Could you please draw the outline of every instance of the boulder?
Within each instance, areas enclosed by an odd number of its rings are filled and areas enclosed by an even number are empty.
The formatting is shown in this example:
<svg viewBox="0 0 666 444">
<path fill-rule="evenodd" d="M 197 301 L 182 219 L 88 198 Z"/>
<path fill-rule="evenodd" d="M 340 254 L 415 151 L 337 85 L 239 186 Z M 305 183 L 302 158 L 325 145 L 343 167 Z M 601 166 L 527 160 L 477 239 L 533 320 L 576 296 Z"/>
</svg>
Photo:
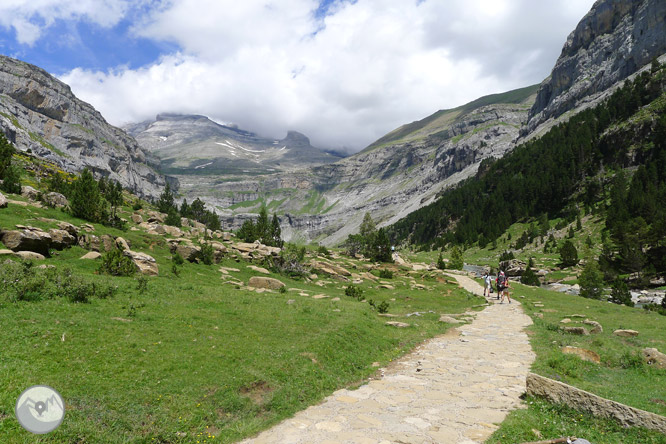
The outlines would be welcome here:
<svg viewBox="0 0 666 444">
<path fill-rule="evenodd" d="M 58 228 L 67 232 L 71 235 L 76 238 L 78 238 L 78 234 L 79 232 L 78 228 L 73 225 L 72 224 L 67 222 L 62 221 L 58 223 Z"/>
<path fill-rule="evenodd" d="M 0 257 L 3 256 L 14 256 L 15 254 L 12 250 L 4 249 L 0 249 Z"/>
<path fill-rule="evenodd" d="M 64 208 L 69 206 L 69 202 L 65 196 L 59 193 L 55 192 L 50 192 L 43 196 L 44 202 L 49 206 L 57 208 Z"/>
<path fill-rule="evenodd" d="M 135 265 L 137 269 L 141 274 L 153 276 L 158 276 L 158 267 L 156 262 L 154 258 L 147 254 L 139 252 L 135 252 L 130 250 L 123 251 L 123 255 L 131 258 Z"/>
<path fill-rule="evenodd" d="M 39 198 L 40 192 L 34 188 L 30 186 L 21 186 L 21 196 L 27 198 L 31 200 L 36 200 Z"/>
<path fill-rule="evenodd" d="M 115 243 L 117 247 L 122 249 L 123 250 L 130 250 L 130 246 L 128 242 L 122 237 L 118 237 L 115 239 Z"/>
<path fill-rule="evenodd" d="M 440 322 L 442 322 L 452 324 L 457 324 L 464 323 L 464 322 L 454 318 L 450 316 L 445 315 L 441 315 L 439 321 Z"/>
<path fill-rule="evenodd" d="M 252 265 L 250 265 L 246 267 L 256 272 L 264 274 L 270 274 L 270 271 L 264 268 Z"/>
<path fill-rule="evenodd" d="M 150 234 L 157 234 L 162 235 L 167 234 L 167 230 L 165 225 L 155 224 L 151 226 L 151 230 L 148 231 L 153 233 Z"/>
<path fill-rule="evenodd" d="M 646 363 L 654 366 L 660 369 L 666 369 L 666 354 L 661 353 L 655 348 L 645 348 L 642 352 Z"/>
<path fill-rule="evenodd" d="M 177 237 L 181 237 L 183 236 L 183 232 L 180 228 L 173 226 L 168 225 L 164 225 L 162 226 L 166 233 L 172 236 Z"/>
<path fill-rule="evenodd" d="M 140 224 L 143 223 L 143 218 L 140 214 L 136 213 L 133 213 L 131 216 L 132 221 L 136 224 Z"/>
<path fill-rule="evenodd" d="M 41 254 L 31 251 L 19 251 L 15 253 L 16 256 L 24 260 L 44 260 L 45 256 Z"/>
<path fill-rule="evenodd" d="M 100 238 L 100 248 L 103 248 L 103 251 L 110 251 L 117 247 L 114 238 L 109 235 L 102 235 Z"/>
<path fill-rule="evenodd" d="M 147 214 L 148 217 L 147 222 L 152 223 L 158 223 L 162 224 L 166 220 L 167 214 L 158 212 L 156 211 L 148 211 Z"/>
<path fill-rule="evenodd" d="M 8 205 L 8 201 L 6 197 L 1 193 L 0 194 L 0 208 L 6 208 Z"/>
<path fill-rule="evenodd" d="M 521 276 L 526 268 L 527 264 L 525 262 L 515 259 L 504 261 L 500 263 L 500 268 L 505 271 L 505 274 L 510 277 L 514 277 Z"/>
<path fill-rule="evenodd" d="M 199 256 L 201 249 L 199 246 L 195 246 L 191 244 L 187 243 L 171 243 L 171 252 L 179 254 L 184 259 L 190 262 L 194 262 Z"/>
<path fill-rule="evenodd" d="M 564 332 L 576 335 L 581 335 L 585 336 L 589 335 L 589 333 L 586 328 L 582 327 L 564 327 L 563 330 Z"/>
<path fill-rule="evenodd" d="M 185 227 L 189 227 L 190 226 L 190 222 L 189 219 L 182 217 L 181 218 L 181 226 Z"/>
<path fill-rule="evenodd" d="M 62 250 L 70 247 L 76 244 L 76 238 L 66 231 L 61 229 L 50 229 L 49 234 L 52 240 L 51 243 L 51 247 L 57 250 Z"/>
<path fill-rule="evenodd" d="M 232 237 L 232 233 L 228 232 L 223 232 L 222 235 L 222 240 L 225 241 L 231 241 Z"/>
<path fill-rule="evenodd" d="M 285 284 L 279 280 L 272 278 L 268 277 L 264 277 L 254 276 L 249 279 L 248 284 L 249 287 L 271 289 L 276 290 L 280 288 L 285 286 Z"/>
<path fill-rule="evenodd" d="M 639 333 L 638 331 L 626 329 L 618 329 L 613 332 L 614 335 L 622 337 L 634 337 L 638 335 Z"/>
<path fill-rule="evenodd" d="M 584 323 L 593 327 L 590 331 L 591 334 L 598 334 L 603 332 L 603 328 L 601 324 L 598 322 L 587 319 L 585 319 Z"/>
<path fill-rule="evenodd" d="M 0 231 L 0 239 L 6 247 L 14 251 L 30 251 L 39 253 L 45 256 L 49 256 L 49 250 L 52 240 L 49 234 L 39 229 L 31 227 L 27 227 L 19 231 L 19 230 Z"/>
<path fill-rule="evenodd" d="M 595 352 L 586 349 L 570 346 L 566 346 L 561 349 L 564 354 L 572 354 L 577 356 L 584 360 L 589 362 L 593 362 L 599 364 L 600 362 L 600 356 Z"/>
<path fill-rule="evenodd" d="M 102 255 L 98 252 L 92 251 L 90 252 L 89 252 L 80 258 L 80 259 L 87 260 L 93 260 L 101 258 Z"/>
</svg>

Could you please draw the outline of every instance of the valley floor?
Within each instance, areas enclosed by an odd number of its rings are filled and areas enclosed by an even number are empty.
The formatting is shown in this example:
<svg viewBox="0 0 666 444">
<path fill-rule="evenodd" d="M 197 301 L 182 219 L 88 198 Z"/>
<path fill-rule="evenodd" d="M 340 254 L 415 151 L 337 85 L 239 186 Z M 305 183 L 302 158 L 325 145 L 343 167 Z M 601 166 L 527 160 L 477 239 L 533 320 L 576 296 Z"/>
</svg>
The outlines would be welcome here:
<svg viewBox="0 0 666 444">
<path fill-rule="evenodd" d="M 480 312 L 472 314 L 474 320 L 427 342 L 405 357 L 380 372 L 382 376 L 355 390 L 338 390 L 319 405 L 311 407 L 254 438 L 242 443 L 363 443 L 386 444 L 394 442 L 413 443 L 450 443 L 471 444 L 483 442 L 495 431 L 510 411 L 519 407 L 521 402 L 519 398 L 525 391 L 526 376 L 535 357 L 524 329 L 533 323 L 515 300 L 512 304 L 492 304 Z M 464 289 L 482 296 L 482 287 L 467 276 L 452 275 Z"/>
</svg>

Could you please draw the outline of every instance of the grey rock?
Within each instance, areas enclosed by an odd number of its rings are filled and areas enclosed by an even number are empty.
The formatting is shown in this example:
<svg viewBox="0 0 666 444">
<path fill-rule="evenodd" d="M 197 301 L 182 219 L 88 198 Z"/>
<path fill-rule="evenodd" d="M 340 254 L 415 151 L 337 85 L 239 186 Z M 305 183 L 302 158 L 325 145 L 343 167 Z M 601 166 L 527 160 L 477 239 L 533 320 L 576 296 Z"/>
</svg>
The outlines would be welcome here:
<svg viewBox="0 0 666 444">
<path fill-rule="evenodd" d="M 69 202 L 65 196 L 59 193 L 55 192 L 50 192 L 43 196 L 44 202 L 48 205 L 57 208 L 64 208 L 68 206 Z"/>
<path fill-rule="evenodd" d="M 96 252 L 92 251 L 87 253 L 79 259 L 88 260 L 95 260 L 101 258 L 102 255 L 98 252 Z"/>
<path fill-rule="evenodd" d="M 0 194 L 0 208 L 6 208 L 8 205 L 8 201 L 6 197 L 1 193 Z"/>
<path fill-rule="evenodd" d="M 24 260 L 44 260 L 45 256 L 39 253 L 38 253 L 31 251 L 19 251 L 15 253 L 16 256 Z"/>
<path fill-rule="evenodd" d="M 130 251 L 132 250 L 124 250 L 122 254 L 130 258 L 131 258 L 137 269 L 142 275 L 157 276 L 159 273 L 158 266 L 155 259 L 151 256 L 145 253 Z"/>
<path fill-rule="evenodd" d="M 666 369 L 666 354 L 659 352 L 659 350 L 655 348 L 646 348 L 642 350 L 645 361 L 647 363 L 661 369 Z"/>
<path fill-rule="evenodd" d="M 4 99 L 0 102 L 0 129 L 19 150 L 24 151 L 30 149 L 35 156 L 53 163 L 64 170 L 75 173 L 88 166 L 98 178 L 104 176 L 117 181 L 125 188 L 140 196 L 157 198 L 166 184 L 164 176 L 156 172 L 157 160 L 143 151 L 133 138 L 120 129 L 109 125 L 92 106 L 76 98 L 68 86 L 36 66 L 4 56 L 0 56 L 0 93 Z M 177 186 L 177 180 L 171 184 Z"/>
<path fill-rule="evenodd" d="M 47 233 L 41 230 L 29 227 L 19 231 L 18 230 L 0 231 L 0 238 L 6 247 L 14 251 L 31 251 L 41 254 L 45 256 L 49 256 L 49 249 L 51 246 L 51 236 Z"/>
<path fill-rule="evenodd" d="M 279 280 L 274 278 L 259 276 L 254 276 L 249 279 L 248 284 L 249 287 L 271 289 L 276 290 L 280 288 L 285 286 L 285 284 Z"/>
<path fill-rule="evenodd" d="M 21 196 L 27 198 L 31 200 L 36 200 L 39 198 L 40 192 L 34 188 L 30 186 L 21 186 Z"/>
<path fill-rule="evenodd" d="M 594 102 L 602 98 L 607 90 L 613 87 L 645 65 L 649 64 L 653 58 L 666 53 L 666 3 L 662 0 L 600 0 L 595 3 L 591 10 L 581 21 L 569 36 L 549 78 L 542 83 L 534 105 L 530 112 L 528 131 L 533 131 L 542 123 L 549 119 L 557 117 L 585 102 Z"/>
<path fill-rule="evenodd" d="M 68 232 L 64 230 L 58 229 L 50 229 L 49 234 L 51 237 L 51 247 L 57 250 L 62 250 L 70 247 L 76 244 L 76 238 Z"/>
<path fill-rule="evenodd" d="M 613 401 L 605 399 L 593 394 L 545 377 L 530 373 L 527 377 L 527 395 L 543 397 L 553 403 L 565 404 L 575 409 L 585 411 L 599 417 L 617 419 L 624 427 L 642 427 L 666 433 L 666 417 L 638 409 Z"/>
</svg>

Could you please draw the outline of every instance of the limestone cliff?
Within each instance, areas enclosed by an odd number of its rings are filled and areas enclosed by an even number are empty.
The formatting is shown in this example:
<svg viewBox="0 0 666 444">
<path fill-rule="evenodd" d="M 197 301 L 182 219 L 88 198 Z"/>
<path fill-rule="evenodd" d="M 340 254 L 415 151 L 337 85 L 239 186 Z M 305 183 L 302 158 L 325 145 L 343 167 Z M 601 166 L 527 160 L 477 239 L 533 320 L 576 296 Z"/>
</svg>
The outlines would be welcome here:
<svg viewBox="0 0 666 444">
<path fill-rule="evenodd" d="M 77 172 L 86 167 L 90 168 L 97 177 L 107 177 L 115 180 L 136 194 L 146 197 L 157 197 L 165 184 L 165 177 L 155 171 L 156 161 L 147 156 L 132 137 L 121 130 L 108 124 L 92 106 L 76 98 L 68 86 L 38 67 L 4 56 L 0 56 L 0 130 L 21 151 L 31 151 L 34 155 L 54 163 L 69 172 Z"/>
<path fill-rule="evenodd" d="M 554 119 L 586 102 L 591 103 L 603 97 L 603 93 L 651 62 L 652 59 L 666 53 L 666 0 L 598 0 L 569 36 L 550 76 L 541 85 L 534 105 L 530 113 L 530 119 L 525 134 L 532 132 L 540 125 L 550 119 Z"/>
</svg>

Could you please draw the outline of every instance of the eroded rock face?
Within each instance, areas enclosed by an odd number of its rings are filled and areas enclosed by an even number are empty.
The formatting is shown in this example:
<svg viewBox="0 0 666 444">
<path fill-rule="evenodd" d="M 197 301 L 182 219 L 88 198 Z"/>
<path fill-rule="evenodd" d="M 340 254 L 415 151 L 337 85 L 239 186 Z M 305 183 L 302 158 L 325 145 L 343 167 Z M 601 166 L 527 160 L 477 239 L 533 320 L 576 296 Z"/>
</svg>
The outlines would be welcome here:
<svg viewBox="0 0 666 444">
<path fill-rule="evenodd" d="M 129 250 L 123 251 L 123 255 L 130 257 L 134 263 L 138 271 L 143 275 L 156 276 L 159 274 L 158 270 L 158 266 L 154 258 L 146 253 L 136 252 Z"/>
<path fill-rule="evenodd" d="M 0 129 L 20 151 L 30 150 L 38 157 L 49 161 L 70 172 L 78 172 L 88 166 L 98 178 L 103 176 L 121 183 L 123 187 L 142 197 L 157 198 L 165 185 L 165 177 L 154 170 L 159 162 L 145 154 L 133 138 L 121 130 L 108 124 L 92 106 L 76 98 L 68 86 L 38 67 L 4 56 L 0 56 L 0 93 L 4 99 L 0 103 Z M 177 180 L 170 184 L 177 187 Z"/>
<path fill-rule="evenodd" d="M 52 239 L 50 234 L 36 228 L 27 227 L 21 230 L 0 231 L 0 238 L 5 246 L 15 252 L 22 251 L 29 251 L 38 253 L 45 256 L 49 256 L 49 249 L 51 246 Z"/>
<path fill-rule="evenodd" d="M 591 11 L 583 18 L 574 31 L 570 34 L 550 77 L 543 82 L 540 88 L 534 105 L 530 112 L 528 131 L 532 131 L 542 123 L 551 118 L 559 116 L 579 105 L 583 101 L 589 101 L 651 62 L 652 59 L 666 53 L 666 3 L 662 0 L 602 0 L 596 2 Z"/>
</svg>

